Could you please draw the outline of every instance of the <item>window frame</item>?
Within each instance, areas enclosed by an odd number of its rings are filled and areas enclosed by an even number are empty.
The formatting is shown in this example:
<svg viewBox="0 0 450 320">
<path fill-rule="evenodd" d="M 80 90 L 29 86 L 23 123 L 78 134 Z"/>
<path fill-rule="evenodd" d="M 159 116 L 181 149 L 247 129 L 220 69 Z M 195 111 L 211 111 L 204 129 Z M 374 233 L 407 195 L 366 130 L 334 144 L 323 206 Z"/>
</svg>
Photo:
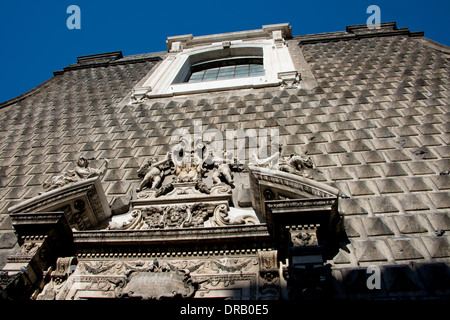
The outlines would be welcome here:
<svg viewBox="0 0 450 320">
<path fill-rule="evenodd" d="M 242 40 L 228 40 L 229 34 L 216 35 L 193 38 L 192 35 L 169 37 L 167 43 L 169 51 L 165 59 L 140 82 L 133 90 L 133 99 L 138 100 L 145 98 L 150 98 L 199 93 L 205 92 L 246 88 L 257 88 L 282 85 L 288 81 L 298 82 L 298 74 L 296 70 L 286 43 L 281 36 L 282 32 L 278 30 L 280 25 L 274 25 L 273 30 L 268 27 L 262 31 L 255 31 L 259 34 L 265 31 L 265 38 L 253 39 L 245 39 L 245 34 L 253 35 L 253 31 L 243 32 L 231 35 L 235 38 L 239 36 L 243 38 Z M 197 82 L 184 82 L 191 71 L 191 66 L 199 62 L 204 62 L 222 57 L 226 58 L 240 55 L 247 56 L 262 56 L 265 75 Z M 226 40 L 219 42 L 209 42 L 208 39 Z"/>
</svg>

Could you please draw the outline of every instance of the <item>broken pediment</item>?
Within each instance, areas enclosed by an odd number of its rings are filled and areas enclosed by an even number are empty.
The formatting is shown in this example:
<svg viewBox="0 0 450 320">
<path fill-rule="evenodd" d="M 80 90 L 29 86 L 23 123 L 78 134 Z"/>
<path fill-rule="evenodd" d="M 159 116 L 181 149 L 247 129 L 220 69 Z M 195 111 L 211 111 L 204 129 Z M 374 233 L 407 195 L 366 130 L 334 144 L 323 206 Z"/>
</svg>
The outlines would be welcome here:
<svg viewBox="0 0 450 320">
<path fill-rule="evenodd" d="M 310 261 L 306 263 L 318 262 L 334 256 L 339 242 L 345 232 L 342 225 L 342 220 L 338 210 L 338 190 L 323 183 L 315 181 L 300 174 L 290 173 L 265 167 L 253 166 L 248 166 L 252 196 L 252 205 L 255 211 L 261 215 L 266 221 L 269 231 L 274 238 L 276 243 L 283 244 L 278 248 L 281 255 L 293 261 Z"/>
<path fill-rule="evenodd" d="M 71 227 L 80 230 L 96 229 L 99 225 L 111 216 L 111 212 L 99 176 L 68 184 L 54 189 L 22 202 L 9 208 L 9 213 L 14 214 L 34 212 L 64 212 Z"/>
<path fill-rule="evenodd" d="M 275 200 L 302 199 L 331 198 L 337 199 L 339 190 L 323 183 L 315 181 L 300 175 L 285 172 L 262 167 L 252 166 L 248 166 L 250 178 L 250 183 L 252 194 L 252 205 L 255 210 L 267 219 L 265 209 L 265 202 Z"/>
</svg>

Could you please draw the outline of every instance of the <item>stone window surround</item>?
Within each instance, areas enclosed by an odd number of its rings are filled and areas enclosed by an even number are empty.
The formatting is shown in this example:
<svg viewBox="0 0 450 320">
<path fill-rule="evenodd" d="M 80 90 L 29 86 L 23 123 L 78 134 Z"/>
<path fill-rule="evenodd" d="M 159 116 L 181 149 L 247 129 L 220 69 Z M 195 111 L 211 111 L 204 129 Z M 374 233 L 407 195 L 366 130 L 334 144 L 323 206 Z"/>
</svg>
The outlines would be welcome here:
<svg viewBox="0 0 450 320">
<path fill-rule="evenodd" d="M 247 88 L 255 88 L 280 85 L 291 87 L 299 81 L 300 76 L 293 63 L 285 39 L 291 37 L 291 29 L 289 24 L 266 25 L 260 30 L 256 30 L 197 37 L 190 35 L 167 37 L 168 54 L 161 64 L 142 81 L 134 87 L 132 96 L 136 101 L 145 98 L 151 98 L 207 92 L 211 91 Z M 202 60 L 215 56 L 218 51 L 228 50 L 231 48 L 236 51 L 253 51 L 258 55 L 262 55 L 265 72 L 264 76 L 260 76 L 229 79 L 192 83 L 180 83 L 180 79 L 187 76 L 190 70 L 190 62 L 195 55 L 200 56 Z"/>
</svg>

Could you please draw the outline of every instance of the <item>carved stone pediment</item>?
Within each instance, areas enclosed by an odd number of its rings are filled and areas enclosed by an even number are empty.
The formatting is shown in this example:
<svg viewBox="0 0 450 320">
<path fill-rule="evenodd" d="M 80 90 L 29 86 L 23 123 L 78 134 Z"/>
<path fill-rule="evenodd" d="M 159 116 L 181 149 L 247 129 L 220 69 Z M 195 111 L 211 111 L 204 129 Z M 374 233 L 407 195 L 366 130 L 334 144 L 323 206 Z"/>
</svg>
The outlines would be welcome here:
<svg viewBox="0 0 450 320">
<path fill-rule="evenodd" d="M 267 219 L 265 206 L 265 202 L 275 200 L 319 198 L 337 198 L 339 191 L 331 186 L 294 174 L 262 167 L 249 166 L 250 178 L 250 182 L 252 193 L 252 205 L 254 209 Z"/>
<path fill-rule="evenodd" d="M 71 227 L 80 230 L 94 229 L 105 220 L 111 216 L 111 211 L 109 206 L 99 177 L 94 177 L 60 187 L 37 196 L 13 206 L 8 210 L 10 214 L 34 212 L 54 212 L 61 211 L 65 213 Z"/>
<path fill-rule="evenodd" d="M 251 188 L 252 192 L 252 207 L 263 216 L 276 243 L 280 244 L 278 251 L 281 257 L 285 257 L 293 261 L 310 261 L 304 257 L 314 256 L 317 261 L 323 261 L 322 255 L 328 258 L 333 257 L 338 247 L 339 240 L 342 236 L 342 220 L 337 209 L 339 191 L 332 187 L 300 175 L 262 167 L 249 166 Z"/>
<path fill-rule="evenodd" d="M 120 281 L 116 293 L 116 298 L 140 298 L 144 300 L 153 299 L 171 298 L 175 297 L 188 298 L 193 296 L 197 289 L 196 283 L 191 278 L 188 270 L 183 270 L 171 271 L 165 272 L 151 269 L 147 271 L 132 271 L 124 282 Z"/>
</svg>

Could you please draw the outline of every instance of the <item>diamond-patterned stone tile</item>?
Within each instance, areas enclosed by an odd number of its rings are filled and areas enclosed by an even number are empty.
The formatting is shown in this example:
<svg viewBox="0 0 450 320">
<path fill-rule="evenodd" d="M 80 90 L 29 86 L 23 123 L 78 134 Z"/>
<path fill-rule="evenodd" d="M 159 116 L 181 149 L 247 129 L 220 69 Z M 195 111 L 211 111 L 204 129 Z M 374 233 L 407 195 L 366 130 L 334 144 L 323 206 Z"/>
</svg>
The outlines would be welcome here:
<svg viewBox="0 0 450 320">
<path fill-rule="evenodd" d="M 396 224 L 399 230 L 402 234 L 423 233 L 429 231 L 424 226 L 422 223 L 423 219 L 417 215 L 415 214 L 413 215 L 412 215 L 393 216 Z"/>
<path fill-rule="evenodd" d="M 364 262 L 377 261 L 385 261 L 388 259 L 384 253 L 384 249 L 385 251 L 384 245 L 382 241 L 372 240 L 358 240 L 354 242 L 356 248 L 356 253 L 358 261 Z"/>
<path fill-rule="evenodd" d="M 427 193 L 434 205 L 439 209 L 448 209 L 450 206 L 450 191 L 448 192 L 433 192 Z"/>
<path fill-rule="evenodd" d="M 447 236 L 443 236 L 441 237 L 423 237 L 422 239 L 426 246 L 428 251 L 430 254 L 432 258 L 441 258 L 448 257 L 450 256 L 450 252 L 449 237 Z"/>
<path fill-rule="evenodd" d="M 421 195 L 411 194 L 404 194 L 396 196 L 401 204 L 403 209 L 406 211 L 421 211 L 428 210 L 430 209 L 428 205 L 428 200 L 425 196 Z"/>
<path fill-rule="evenodd" d="M 417 248 L 414 239 L 388 239 L 388 244 L 396 260 L 403 260 L 420 259 L 424 258 Z"/>
</svg>

